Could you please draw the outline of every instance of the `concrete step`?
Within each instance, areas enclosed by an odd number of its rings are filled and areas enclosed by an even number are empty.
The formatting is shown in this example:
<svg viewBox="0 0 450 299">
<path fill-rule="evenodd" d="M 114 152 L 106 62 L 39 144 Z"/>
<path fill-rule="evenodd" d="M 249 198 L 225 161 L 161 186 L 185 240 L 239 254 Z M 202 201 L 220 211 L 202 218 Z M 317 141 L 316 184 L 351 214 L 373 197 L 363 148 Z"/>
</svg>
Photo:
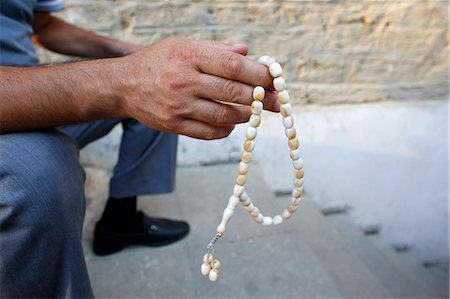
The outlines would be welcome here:
<svg viewBox="0 0 450 299">
<path fill-rule="evenodd" d="M 360 258 L 383 285 L 392 297 L 397 298 L 436 298 L 440 296 L 436 289 L 431 285 L 427 281 L 422 275 L 419 263 L 415 265 L 410 261 L 406 261 L 404 256 L 395 252 L 381 240 L 366 236 L 352 224 L 347 214 L 335 214 L 327 217 L 326 218 L 340 234 L 348 250 Z"/>
<path fill-rule="evenodd" d="M 151 216 L 186 219 L 191 225 L 191 233 L 186 239 L 173 245 L 160 248 L 137 247 L 127 249 L 115 255 L 100 257 L 93 255 L 88 247 L 94 221 L 101 214 L 102 204 L 95 204 L 99 199 L 93 199 L 86 221 L 84 240 L 87 263 L 96 297 L 151 298 L 305 298 L 385 298 L 394 297 L 387 286 L 358 254 L 351 250 L 341 234 L 307 198 L 303 200 L 296 214 L 287 222 L 275 227 L 264 227 L 255 223 L 242 208 L 238 208 L 225 233 L 216 246 L 216 257 L 222 261 L 221 276 L 219 283 L 212 284 L 200 274 L 201 259 L 206 250 L 206 246 L 220 220 L 234 184 L 236 164 L 179 169 L 177 173 L 177 190 L 169 195 L 141 197 L 138 206 Z M 264 214 L 275 215 L 288 205 L 289 198 L 275 196 L 262 179 L 257 165 L 252 165 L 246 187 L 247 191 Z M 415 294 L 398 293 L 413 298 Z"/>
</svg>

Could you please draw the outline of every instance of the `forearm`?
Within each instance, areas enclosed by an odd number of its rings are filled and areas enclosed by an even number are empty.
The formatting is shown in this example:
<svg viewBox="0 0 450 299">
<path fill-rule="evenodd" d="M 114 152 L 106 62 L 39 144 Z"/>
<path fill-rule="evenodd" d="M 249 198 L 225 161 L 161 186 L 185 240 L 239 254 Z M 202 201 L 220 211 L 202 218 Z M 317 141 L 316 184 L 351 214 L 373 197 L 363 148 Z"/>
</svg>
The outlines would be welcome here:
<svg viewBox="0 0 450 299">
<path fill-rule="evenodd" d="M 54 52 L 66 55 L 88 58 L 107 58 L 124 56 L 137 50 L 141 47 L 139 46 L 104 37 L 67 23 L 60 19 L 48 14 L 37 13 L 35 17 L 34 27 L 35 33 L 35 41 L 47 49 Z"/>
<path fill-rule="evenodd" d="M 10 67 L 0 67 L 0 84 L 2 92 L 0 94 L 0 131 L 4 133 L 25 130 L 32 130 L 46 128 L 64 124 L 79 123 L 98 119 L 123 116 L 121 107 L 120 90 L 120 85 L 117 80 L 119 74 L 108 60 L 97 60 L 77 63 L 43 67 L 22 68 Z"/>
</svg>

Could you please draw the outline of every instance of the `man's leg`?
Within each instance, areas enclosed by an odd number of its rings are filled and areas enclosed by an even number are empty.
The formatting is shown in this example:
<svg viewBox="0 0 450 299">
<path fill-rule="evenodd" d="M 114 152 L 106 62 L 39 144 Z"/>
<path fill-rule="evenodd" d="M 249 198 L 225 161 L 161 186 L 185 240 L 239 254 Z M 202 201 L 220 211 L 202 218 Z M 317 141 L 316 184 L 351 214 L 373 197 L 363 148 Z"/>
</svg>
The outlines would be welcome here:
<svg viewBox="0 0 450 299">
<path fill-rule="evenodd" d="M 60 130 L 71 136 L 79 142 L 81 147 L 92 141 L 101 137 L 108 133 L 118 122 L 122 122 L 123 130 L 118 163 L 114 170 L 113 176 L 110 181 L 110 196 L 102 216 L 96 227 L 94 239 L 94 252 L 98 254 L 107 254 L 115 252 L 126 246 L 139 244 L 143 245 L 156 246 L 168 244 L 183 238 L 189 231 L 189 227 L 186 222 L 151 218 L 136 210 L 136 196 L 171 192 L 174 188 L 177 144 L 177 135 L 150 129 L 131 119 L 117 120 L 111 120 L 99 121 L 88 124 L 61 127 Z"/>
<path fill-rule="evenodd" d="M 36 297 L 48 298 L 55 297 L 76 297 L 80 298 L 93 297 L 85 262 L 81 242 L 85 203 L 83 186 L 84 180 L 84 172 L 78 160 L 78 150 L 74 140 L 55 130 L 0 135 L 0 298 L 23 297 L 27 298 Z"/>
</svg>

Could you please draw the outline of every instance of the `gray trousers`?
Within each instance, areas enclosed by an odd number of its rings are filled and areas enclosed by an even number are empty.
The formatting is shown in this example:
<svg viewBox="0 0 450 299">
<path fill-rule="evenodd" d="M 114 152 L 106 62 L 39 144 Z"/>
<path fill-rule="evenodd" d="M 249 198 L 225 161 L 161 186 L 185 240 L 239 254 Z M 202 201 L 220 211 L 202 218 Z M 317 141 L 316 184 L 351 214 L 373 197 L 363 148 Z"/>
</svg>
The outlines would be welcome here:
<svg viewBox="0 0 450 299">
<path fill-rule="evenodd" d="M 5 298 L 15 297 L 30 298 L 36 297 L 47 298 L 60 297 L 89 298 L 93 296 L 85 262 L 81 242 L 85 208 L 84 187 L 85 172 L 79 162 L 78 149 L 107 134 L 118 122 L 122 122 L 124 133 L 122 139 L 118 162 L 110 182 L 110 197 L 120 197 L 170 192 L 174 189 L 177 139 L 176 135 L 149 129 L 132 120 L 123 120 L 115 119 L 51 129 L 45 131 L 17 133 L 0 135 L 0 297 Z"/>
</svg>

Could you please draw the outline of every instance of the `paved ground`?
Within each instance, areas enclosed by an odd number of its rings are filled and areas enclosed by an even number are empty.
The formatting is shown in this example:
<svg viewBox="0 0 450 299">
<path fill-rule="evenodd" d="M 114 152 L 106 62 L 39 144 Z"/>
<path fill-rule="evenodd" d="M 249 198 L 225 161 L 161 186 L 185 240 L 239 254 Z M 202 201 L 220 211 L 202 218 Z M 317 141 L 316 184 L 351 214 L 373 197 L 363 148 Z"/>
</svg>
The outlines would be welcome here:
<svg viewBox="0 0 450 299">
<path fill-rule="evenodd" d="M 102 210 L 102 199 L 95 199 L 89 203 L 86 219 L 84 239 L 86 257 L 94 291 L 99 298 L 277 298 L 419 298 L 448 297 L 448 275 L 431 275 L 416 262 L 397 254 L 379 240 L 365 236 L 350 224 L 345 215 L 324 217 L 306 197 L 296 215 L 287 222 L 275 227 L 263 227 L 254 223 L 242 209 L 238 209 L 225 235 L 217 244 L 216 255 L 222 262 L 221 279 L 216 283 L 211 283 L 200 274 L 201 259 L 205 251 L 205 247 L 220 219 L 232 188 L 236 169 L 234 164 L 199 168 L 186 168 L 178 171 L 177 192 L 167 196 L 145 197 L 139 200 L 141 208 L 151 215 L 174 218 L 186 219 L 191 225 L 191 234 L 183 241 L 166 247 L 158 248 L 135 247 L 107 257 L 97 257 L 92 254 L 90 247 L 93 225 Z M 251 173 L 247 189 L 262 210 L 274 214 L 284 207 L 289 200 L 285 197 L 276 197 L 261 180 L 256 167 Z"/>
</svg>

